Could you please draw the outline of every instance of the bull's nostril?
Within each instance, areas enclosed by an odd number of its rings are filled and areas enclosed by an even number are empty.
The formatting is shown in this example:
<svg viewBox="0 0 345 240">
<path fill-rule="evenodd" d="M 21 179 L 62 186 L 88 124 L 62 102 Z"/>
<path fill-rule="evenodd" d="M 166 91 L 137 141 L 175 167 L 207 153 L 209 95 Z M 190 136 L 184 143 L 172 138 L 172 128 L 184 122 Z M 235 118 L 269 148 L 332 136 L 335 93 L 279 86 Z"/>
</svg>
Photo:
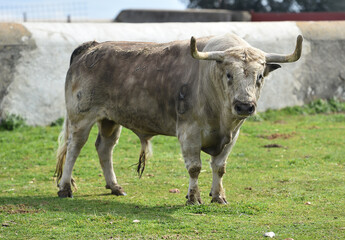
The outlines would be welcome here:
<svg viewBox="0 0 345 240">
<path fill-rule="evenodd" d="M 242 111 L 241 107 L 239 105 L 235 105 L 235 111 L 240 114 Z"/>
<path fill-rule="evenodd" d="M 249 115 L 250 114 L 254 113 L 255 109 L 256 108 L 252 105 L 251 105 L 248 110 Z"/>
</svg>

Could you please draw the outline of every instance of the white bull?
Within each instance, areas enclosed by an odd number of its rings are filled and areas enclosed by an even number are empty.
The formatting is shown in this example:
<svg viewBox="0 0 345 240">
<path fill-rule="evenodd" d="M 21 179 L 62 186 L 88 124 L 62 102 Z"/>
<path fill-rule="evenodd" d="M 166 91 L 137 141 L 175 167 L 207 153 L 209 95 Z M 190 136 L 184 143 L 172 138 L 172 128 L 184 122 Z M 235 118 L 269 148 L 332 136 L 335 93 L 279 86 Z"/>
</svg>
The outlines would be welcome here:
<svg viewBox="0 0 345 240">
<path fill-rule="evenodd" d="M 181 149 L 190 178 L 187 199 L 188 204 L 202 204 L 198 187 L 198 178 L 201 168 L 200 152 L 203 151 L 211 155 L 211 165 L 213 173 L 213 180 L 210 194 L 212 202 L 227 203 L 222 183 L 227 158 L 238 137 L 240 128 L 246 118 L 256 113 L 256 104 L 266 76 L 272 71 L 281 66 L 275 63 L 296 61 L 300 58 L 302 47 L 302 37 L 298 36 L 295 51 L 290 55 L 269 54 L 251 46 L 233 33 L 218 37 L 198 39 L 198 45 L 204 52 L 197 51 L 196 39 L 192 37 L 191 41 L 177 41 L 163 44 L 130 42 L 88 42 L 78 47 L 71 56 L 71 64 L 67 74 L 65 88 L 66 108 L 67 112 L 58 153 L 56 172 L 60 197 L 72 197 L 71 187 L 74 183 L 71 173 L 75 162 L 88 137 L 91 127 L 97 122 L 99 130 L 96 147 L 106 182 L 106 186 L 114 195 L 125 195 L 124 191 L 117 181 L 113 168 L 112 151 L 119 138 L 122 126 L 132 130 L 139 138 L 142 145 L 137 172 L 142 175 L 146 160 L 150 152 L 150 139 L 156 135 L 177 136 L 181 145 Z"/>
</svg>

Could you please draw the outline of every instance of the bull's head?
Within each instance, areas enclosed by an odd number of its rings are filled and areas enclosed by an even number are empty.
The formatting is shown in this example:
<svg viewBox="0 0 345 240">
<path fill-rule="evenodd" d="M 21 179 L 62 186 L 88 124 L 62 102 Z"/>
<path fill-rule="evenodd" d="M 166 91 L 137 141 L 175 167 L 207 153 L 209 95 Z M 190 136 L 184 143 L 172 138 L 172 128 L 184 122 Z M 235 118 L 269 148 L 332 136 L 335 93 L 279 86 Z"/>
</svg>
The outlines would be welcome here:
<svg viewBox="0 0 345 240">
<path fill-rule="evenodd" d="M 297 38 L 295 50 L 291 55 L 286 55 L 266 53 L 256 48 L 249 46 L 238 46 L 230 48 L 224 51 L 199 52 L 197 49 L 195 37 L 191 37 L 191 45 L 190 43 L 192 57 L 196 59 L 214 61 L 215 68 L 212 71 L 212 80 L 220 83 L 222 93 L 219 94 L 225 96 L 224 103 L 235 117 L 242 119 L 254 114 L 256 110 L 257 101 L 259 97 L 261 89 L 264 83 L 264 79 L 268 74 L 281 66 L 275 63 L 285 63 L 297 61 L 301 55 L 303 38 L 300 34 Z"/>
</svg>

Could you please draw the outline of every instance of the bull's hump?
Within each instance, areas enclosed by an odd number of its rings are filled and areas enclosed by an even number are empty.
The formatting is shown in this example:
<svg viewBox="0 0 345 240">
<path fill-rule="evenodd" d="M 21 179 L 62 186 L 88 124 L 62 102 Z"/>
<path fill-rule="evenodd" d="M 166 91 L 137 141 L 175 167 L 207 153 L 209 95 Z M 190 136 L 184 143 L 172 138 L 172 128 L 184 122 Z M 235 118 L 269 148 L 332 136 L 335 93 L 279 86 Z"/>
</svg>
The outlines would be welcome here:
<svg viewBox="0 0 345 240">
<path fill-rule="evenodd" d="M 105 47 L 109 49 L 110 50 L 111 49 L 117 52 L 136 52 L 159 53 L 167 50 L 171 47 L 178 47 L 189 46 L 189 41 L 183 40 L 185 41 L 175 41 L 167 43 L 142 42 L 120 41 L 107 42 L 101 43 L 102 44 L 98 47 Z"/>
</svg>

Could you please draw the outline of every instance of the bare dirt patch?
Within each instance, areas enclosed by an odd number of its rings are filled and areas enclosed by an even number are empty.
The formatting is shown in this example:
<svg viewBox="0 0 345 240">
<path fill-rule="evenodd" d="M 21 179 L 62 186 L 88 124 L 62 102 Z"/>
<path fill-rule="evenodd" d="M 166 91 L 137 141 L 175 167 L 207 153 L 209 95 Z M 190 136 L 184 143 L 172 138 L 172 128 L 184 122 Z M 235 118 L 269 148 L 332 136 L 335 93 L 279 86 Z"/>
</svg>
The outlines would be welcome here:
<svg viewBox="0 0 345 240">
<path fill-rule="evenodd" d="M 269 145 L 264 145 L 265 148 L 283 148 L 283 146 L 278 144 L 267 144 Z"/>
<path fill-rule="evenodd" d="M 257 137 L 271 140 L 276 139 L 288 139 L 296 135 L 296 132 L 292 132 L 290 133 L 276 133 L 268 135 L 260 135 Z"/>
<path fill-rule="evenodd" d="M 40 209 L 36 209 L 30 206 L 28 206 L 24 204 L 17 204 L 15 205 L 11 204 L 7 204 L 9 205 L 4 205 L 0 206 L 0 212 L 11 214 L 27 214 L 36 213 L 44 211 L 45 210 Z"/>
</svg>

